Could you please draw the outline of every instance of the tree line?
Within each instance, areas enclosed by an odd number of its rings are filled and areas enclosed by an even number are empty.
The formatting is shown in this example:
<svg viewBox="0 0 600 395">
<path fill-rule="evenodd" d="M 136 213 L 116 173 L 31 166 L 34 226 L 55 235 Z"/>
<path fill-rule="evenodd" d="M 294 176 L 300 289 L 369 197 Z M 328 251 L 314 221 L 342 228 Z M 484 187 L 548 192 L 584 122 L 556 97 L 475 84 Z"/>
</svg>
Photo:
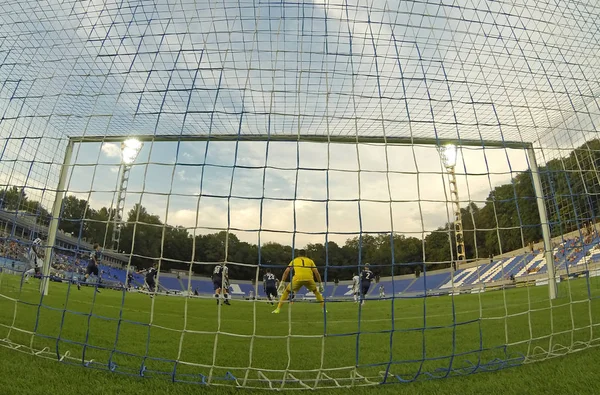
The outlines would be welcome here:
<svg viewBox="0 0 600 395">
<path fill-rule="evenodd" d="M 133 253 L 132 263 L 138 267 L 147 267 L 155 262 L 155 257 L 162 257 L 161 264 L 162 269 L 189 270 L 189 262 L 218 262 L 223 260 L 251 265 L 286 265 L 292 257 L 292 247 L 269 241 L 260 246 L 242 241 L 233 233 L 221 232 L 192 236 L 186 228 L 164 224 L 159 217 L 138 204 L 129 211 L 121 232 L 120 247 L 127 254 Z M 371 263 L 376 273 L 382 276 L 406 274 L 449 267 L 455 255 L 454 223 L 446 223 L 422 238 L 398 234 L 367 234 L 347 239 L 342 245 L 335 242 L 308 244 L 305 251 L 321 266 L 328 264 L 328 280 L 349 278 L 357 271 L 358 261 Z M 467 259 L 484 259 L 490 256 L 519 249 L 542 238 L 538 209 L 530 170 L 515 175 L 509 183 L 495 187 L 490 193 L 483 204 L 470 203 L 461 209 L 465 248 Z M 599 206 L 600 184 L 597 167 L 600 163 L 600 141 L 595 139 L 574 150 L 566 157 L 549 161 L 539 169 L 553 237 L 576 229 L 588 221 L 594 221 Z M 96 209 L 91 207 L 86 200 L 71 195 L 64 197 L 59 229 L 92 243 L 107 244 L 111 239 L 114 211 L 106 207 Z M 21 210 L 33 214 L 39 224 L 47 225 L 51 214 L 39 202 L 29 199 L 23 189 L 12 187 L 0 191 L 0 208 L 9 211 Z M 257 275 L 255 266 L 237 266 L 231 269 L 232 278 L 253 279 Z M 214 265 L 193 264 L 192 269 L 195 274 L 209 275 Z M 225 243 L 229 254 L 225 258 Z"/>
</svg>

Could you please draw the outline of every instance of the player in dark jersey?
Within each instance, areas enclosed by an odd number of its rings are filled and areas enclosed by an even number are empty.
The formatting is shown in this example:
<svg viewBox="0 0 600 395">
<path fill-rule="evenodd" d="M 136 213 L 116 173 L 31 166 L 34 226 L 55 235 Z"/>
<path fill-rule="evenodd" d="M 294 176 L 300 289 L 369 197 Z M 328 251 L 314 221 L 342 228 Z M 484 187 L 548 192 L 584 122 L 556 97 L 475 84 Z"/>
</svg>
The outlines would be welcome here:
<svg viewBox="0 0 600 395">
<path fill-rule="evenodd" d="M 127 274 L 127 279 L 126 286 L 128 290 L 130 290 L 134 281 L 134 277 L 133 272 L 129 271 Z"/>
<path fill-rule="evenodd" d="M 230 296 L 228 290 L 229 284 L 228 269 L 224 262 L 214 267 L 212 278 L 215 293 L 215 297 L 217 300 L 217 305 L 219 305 L 220 301 L 219 299 L 221 295 L 223 295 L 225 304 L 230 305 L 229 298 Z"/>
<path fill-rule="evenodd" d="M 365 305 L 364 304 L 366 295 L 368 294 L 371 283 L 374 278 L 373 272 L 370 270 L 369 265 L 367 262 L 364 266 L 363 270 L 360 277 L 361 281 L 361 304 Z"/>
<path fill-rule="evenodd" d="M 87 281 L 90 275 L 95 275 L 98 279 L 98 285 L 101 281 L 99 274 L 99 265 L 101 260 L 101 256 L 100 247 L 97 243 L 93 245 L 93 250 L 90 254 L 90 260 L 87 266 L 86 271 L 84 282 L 88 282 Z M 78 283 L 78 289 L 80 289 L 80 283 Z M 98 288 L 96 285 L 96 291 L 99 292 Z"/>
<path fill-rule="evenodd" d="M 138 272 L 138 274 L 145 273 L 145 282 L 150 293 L 151 298 L 155 295 L 153 295 L 156 291 L 156 279 L 158 272 L 157 265 L 155 265 L 150 268 L 149 269 Z"/>
<path fill-rule="evenodd" d="M 277 289 L 278 285 L 278 281 L 275 275 L 271 273 L 271 269 L 267 268 L 266 273 L 263 277 L 263 289 L 268 299 L 271 303 L 271 305 L 274 305 L 273 299 L 278 297 Z"/>
</svg>

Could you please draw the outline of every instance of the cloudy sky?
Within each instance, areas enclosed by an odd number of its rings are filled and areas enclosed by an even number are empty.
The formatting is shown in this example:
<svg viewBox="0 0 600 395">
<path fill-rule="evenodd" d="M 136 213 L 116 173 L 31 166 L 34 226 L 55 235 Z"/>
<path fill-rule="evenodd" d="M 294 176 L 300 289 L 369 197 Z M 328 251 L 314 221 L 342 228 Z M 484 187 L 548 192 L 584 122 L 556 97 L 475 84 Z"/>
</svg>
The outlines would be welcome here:
<svg viewBox="0 0 600 395">
<path fill-rule="evenodd" d="M 466 0 L 460 4 L 394 0 L 281 2 L 180 0 L 25 1 L 0 5 L 0 31 L 3 42 L 0 54 L 0 98 L 10 135 L 97 136 L 139 134 L 154 135 L 239 134 L 313 134 L 536 141 L 564 125 L 579 111 L 586 115 L 570 126 L 571 132 L 596 131 L 600 85 L 600 45 L 597 37 L 598 9 L 581 10 L 578 3 L 557 10 L 540 2 L 486 2 Z"/>
<path fill-rule="evenodd" d="M 300 2 L 185 0 L 26 0 L 0 3 L 0 184 L 27 186 L 29 195 L 51 206 L 68 137 L 161 136 L 299 136 L 392 137 L 463 140 L 535 143 L 540 164 L 595 137 L 600 120 L 600 51 L 598 7 L 568 1 L 560 7 L 539 1 L 494 1 L 432 2 L 388 0 L 349 1 L 319 0 Z M 263 238 L 291 243 L 291 237 L 278 231 L 328 232 L 337 239 L 336 232 L 383 231 L 393 229 L 403 233 L 430 231 L 446 221 L 444 176 L 434 147 L 391 147 L 368 145 L 312 144 L 270 143 L 267 154 L 266 142 L 219 143 L 147 143 L 132 171 L 127 207 L 138 201 L 172 225 L 248 229 L 241 239 L 256 241 L 256 229 L 266 229 Z M 499 149 L 470 149 L 460 154 L 458 165 L 461 200 L 482 201 L 494 186 L 510 181 L 510 172 L 528 168 L 523 152 Z M 90 200 L 94 206 L 111 205 L 118 169 L 118 147 L 114 143 L 78 145 L 68 190 Z M 302 236 L 301 244 L 323 236 Z"/>
<path fill-rule="evenodd" d="M 271 142 L 267 153 L 267 142 L 241 142 L 237 145 L 233 142 L 199 142 L 146 142 L 132 169 L 126 203 L 126 211 L 139 202 L 170 224 L 190 228 L 190 232 L 206 233 L 216 229 L 236 229 L 235 233 L 243 240 L 255 243 L 261 229 L 261 241 L 292 242 L 292 231 L 297 230 L 296 243 L 323 242 L 328 231 L 330 240 L 341 242 L 357 233 L 394 231 L 418 237 L 444 224 L 448 219 L 448 187 L 438 152 L 433 146 L 387 146 L 376 144 L 343 144 Z M 491 188 L 510 181 L 511 175 L 528 168 L 524 151 L 493 148 L 486 149 L 465 147 L 456 160 L 460 194 L 464 206 L 469 200 L 480 204 L 488 195 Z M 73 170 L 69 177 L 68 192 L 89 200 L 94 208 L 113 205 L 119 168 L 120 148 L 114 143 L 86 143 L 76 145 Z"/>
</svg>

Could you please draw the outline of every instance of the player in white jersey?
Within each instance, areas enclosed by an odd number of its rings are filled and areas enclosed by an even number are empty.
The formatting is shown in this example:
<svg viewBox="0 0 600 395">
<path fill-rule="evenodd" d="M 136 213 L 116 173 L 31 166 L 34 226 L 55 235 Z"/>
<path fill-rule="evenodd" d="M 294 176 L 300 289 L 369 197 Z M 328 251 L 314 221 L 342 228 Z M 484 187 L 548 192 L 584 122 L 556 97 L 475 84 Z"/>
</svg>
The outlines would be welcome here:
<svg viewBox="0 0 600 395">
<path fill-rule="evenodd" d="M 229 288 L 229 284 L 228 269 L 224 262 L 214 267 L 212 278 L 215 294 L 215 298 L 217 298 L 217 305 L 221 304 L 220 303 L 219 296 L 223 295 L 225 305 L 230 305 L 229 298 L 230 300 Z"/>
<path fill-rule="evenodd" d="M 352 280 L 353 281 L 352 286 L 352 291 L 355 304 L 356 302 L 357 304 L 358 300 L 360 289 L 360 278 L 358 275 L 354 274 Z"/>
<path fill-rule="evenodd" d="M 379 290 L 379 297 L 380 299 L 384 299 L 385 297 L 385 290 L 383 285 L 380 285 Z"/>
<path fill-rule="evenodd" d="M 24 272 L 24 280 L 27 284 L 29 281 L 29 277 L 36 274 L 40 273 L 42 269 L 43 265 L 43 257 L 41 251 L 41 242 L 42 242 L 40 238 L 36 238 L 33 242 L 28 252 L 29 269 Z"/>
</svg>

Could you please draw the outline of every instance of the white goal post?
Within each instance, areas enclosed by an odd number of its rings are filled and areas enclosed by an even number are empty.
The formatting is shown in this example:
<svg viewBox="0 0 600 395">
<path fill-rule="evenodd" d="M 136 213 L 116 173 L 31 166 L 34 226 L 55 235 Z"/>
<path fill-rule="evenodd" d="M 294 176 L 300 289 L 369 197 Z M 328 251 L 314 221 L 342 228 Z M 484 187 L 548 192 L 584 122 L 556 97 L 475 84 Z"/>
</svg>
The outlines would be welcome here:
<svg viewBox="0 0 600 395">
<path fill-rule="evenodd" d="M 96 136 L 79 136 L 72 137 L 68 140 L 63 161 L 60 172 L 54 203 L 52 209 L 47 241 L 48 251 L 45 255 L 43 269 L 43 279 L 40 286 L 40 292 L 44 295 L 48 295 L 48 286 L 52 256 L 52 249 L 55 244 L 62 204 L 66 192 L 65 188 L 74 146 L 77 143 L 119 143 L 132 138 L 142 142 L 195 141 L 257 141 L 280 142 L 308 142 L 353 144 L 364 143 L 394 145 L 414 145 L 441 146 L 452 144 L 457 146 L 488 147 L 522 149 L 526 151 L 533 180 L 533 185 L 540 219 L 548 278 L 548 290 L 550 299 L 555 299 L 557 294 L 553 247 L 551 241 L 551 234 L 541 181 L 535 153 L 535 149 L 532 143 L 512 141 L 489 141 L 421 138 L 409 137 L 334 136 L 322 135 L 305 135 L 301 137 L 290 135 L 273 135 L 267 134 L 261 135 L 213 134 L 192 136 L 150 135 Z"/>
</svg>

